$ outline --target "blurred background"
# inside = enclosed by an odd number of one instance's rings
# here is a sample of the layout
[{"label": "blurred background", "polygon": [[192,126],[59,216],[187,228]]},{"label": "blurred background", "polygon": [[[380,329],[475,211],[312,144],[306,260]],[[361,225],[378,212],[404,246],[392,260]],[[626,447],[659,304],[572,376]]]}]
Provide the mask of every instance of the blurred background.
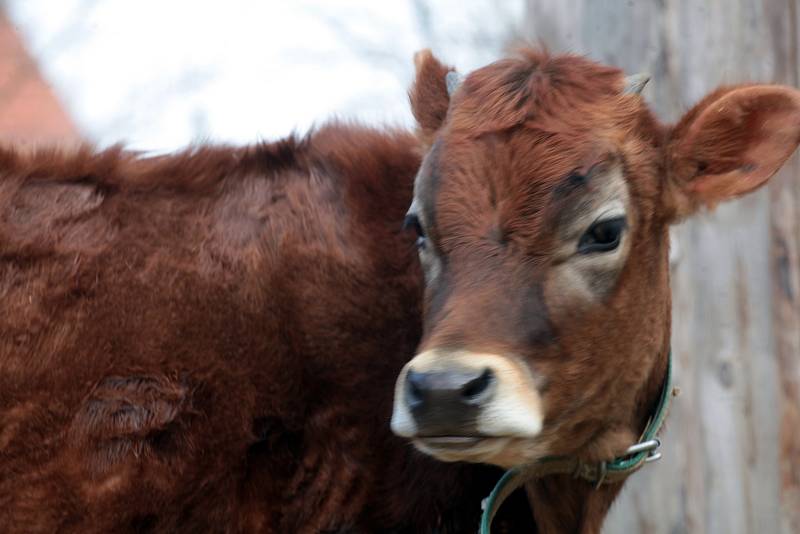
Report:
[{"label": "blurred background", "polygon": [[[411,56],[424,46],[464,72],[496,59],[520,41],[544,42],[552,51],[580,52],[633,73],[644,71],[653,75],[644,95],[664,120],[673,121],[716,85],[744,81],[778,82],[797,86],[800,75],[800,9],[795,0],[453,0],[242,1],[0,0],[0,140],[27,143],[91,141],[101,146],[122,142],[133,148],[159,153],[200,141],[244,143],[302,132],[332,117],[411,128],[406,92],[413,75]],[[664,459],[632,477],[604,528],[604,533],[800,533],[800,164],[795,156],[765,190],[702,215],[676,229],[679,246],[673,271],[673,349],[681,394],[674,403],[664,440]]]},{"label": "blurred background", "polygon": [[365,0],[301,0],[290,2],[253,0],[206,1],[108,0],[0,0],[5,12],[2,35],[14,33],[21,44],[15,49],[1,45],[4,81],[2,98],[27,102],[27,110],[35,114],[33,100],[24,95],[26,78],[37,75],[44,79],[80,134],[104,146],[122,141],[133,148],[158,151],[174,149],[201,140],[245,143],[307,131],[311,126],[334,116],[374,123],[411,125],[406,93],[413,76],[412,53],[428,45],[467,70],[496,59],[526,12],[524,1],[412,1],[372,2]]}]

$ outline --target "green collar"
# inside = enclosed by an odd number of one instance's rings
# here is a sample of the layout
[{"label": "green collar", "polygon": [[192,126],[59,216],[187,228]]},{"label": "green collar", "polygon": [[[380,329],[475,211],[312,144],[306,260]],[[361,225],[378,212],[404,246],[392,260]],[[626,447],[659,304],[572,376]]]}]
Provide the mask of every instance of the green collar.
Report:
[{"label": "green collar", "polygon": [[600,486],[601,484],[619,482],[639,469],[646,463],[660,459],[662,454],[658,450],[661,444],[658,435],[668,412],[670,399],[673,395],[672,380],[672,359],[670,350],[666,375],[659,402],[655,413],[651,418],[639,442],[628,448],[625,454],[610,461],[606,461],[595,464],[587,464],[573,458],[565,457],[546,457],[532,464],[519,466],[509,469],[500,479],[490,494],[482,503],[483,510],[479,534],[490,534],[491,523],[499,508],[510,494],[529,480],[549,475],[569,473]]}]

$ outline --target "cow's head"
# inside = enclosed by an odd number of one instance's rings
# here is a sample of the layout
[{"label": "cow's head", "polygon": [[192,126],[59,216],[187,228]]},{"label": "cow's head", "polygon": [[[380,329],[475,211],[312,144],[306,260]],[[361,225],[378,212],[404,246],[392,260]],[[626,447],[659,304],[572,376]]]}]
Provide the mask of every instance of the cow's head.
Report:
[{"label": "cow's head", "polygon": [[410,96],[420,138],[427,151],[415,183],[415,195],[405,223],[417,231],[419,254],[426,276],[424,335],[416,356],[404,367],[397,381],[392,428],[399,435],[409,437],[418,448],[442,460],[466,460],[508,466],[555,454],[599,460],[615,457],[636,441],[661,387],[669,349],[670,305],[668,261],[669,225],[700,209],[745,194],[764,184],[794,151],[800,138],[800,91],[780,86],[748,85],[717,89],[672,126],[659,124],[638,93],[643,79],[628,79],[618,70],[575,56],[553,57],[530,50],[470,73],[457,88],[447,68],[426,51],[416,57],[417,77]]}]

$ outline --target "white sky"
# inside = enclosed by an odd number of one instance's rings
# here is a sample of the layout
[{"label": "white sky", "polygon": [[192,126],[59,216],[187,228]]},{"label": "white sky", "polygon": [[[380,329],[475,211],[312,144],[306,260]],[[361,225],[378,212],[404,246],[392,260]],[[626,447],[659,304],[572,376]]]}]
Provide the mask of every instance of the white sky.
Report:
[{"label": "white sky", "polygon": [[411,125],[406,92],[413,75],[412,54],[422,47],[432,47],[438,56],[465,71],[494,60],[523,17],[523,0],[336,0],[265,1],[139,0],[6,0],[6,8],[48,78],[86,135],[103,145],[122,141],[136,149],[170,150],[199,139],[241,143],[284,136],[292,131],[302,132],[334,115],[375,124]]}]

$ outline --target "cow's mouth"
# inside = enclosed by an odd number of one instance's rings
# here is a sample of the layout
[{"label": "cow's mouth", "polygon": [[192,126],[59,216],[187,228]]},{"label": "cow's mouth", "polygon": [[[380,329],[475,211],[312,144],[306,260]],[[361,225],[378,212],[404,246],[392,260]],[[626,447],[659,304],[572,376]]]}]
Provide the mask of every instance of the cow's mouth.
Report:
[{"label": "cow's mouth", "polygon": [[501,467],[508,468],[522,464],[529,463],[549,454],[549,448],[546,443],[541,443],[537,440],[526,436],[499,435],[433,436],[423,436],[412,437],[412,443],[416,449],[441,461],[453,462],[458,461],[493,464]]},{"label": "cow's mouth", "polygon": [[503,436],[442,436],[430,437],[420,436],[412,439],[414,446],[419,450],[442,461],[462,461],[486,463],[496,463],[492,459],[503,452],[514,438]]},{"label": "cow's mouth", "polygon": [[462,450],[471,448],[488,439],[494,439],[486,436],[430,436],[426,437],[422,436],[415,440],[429,448],[435,449]]}]

